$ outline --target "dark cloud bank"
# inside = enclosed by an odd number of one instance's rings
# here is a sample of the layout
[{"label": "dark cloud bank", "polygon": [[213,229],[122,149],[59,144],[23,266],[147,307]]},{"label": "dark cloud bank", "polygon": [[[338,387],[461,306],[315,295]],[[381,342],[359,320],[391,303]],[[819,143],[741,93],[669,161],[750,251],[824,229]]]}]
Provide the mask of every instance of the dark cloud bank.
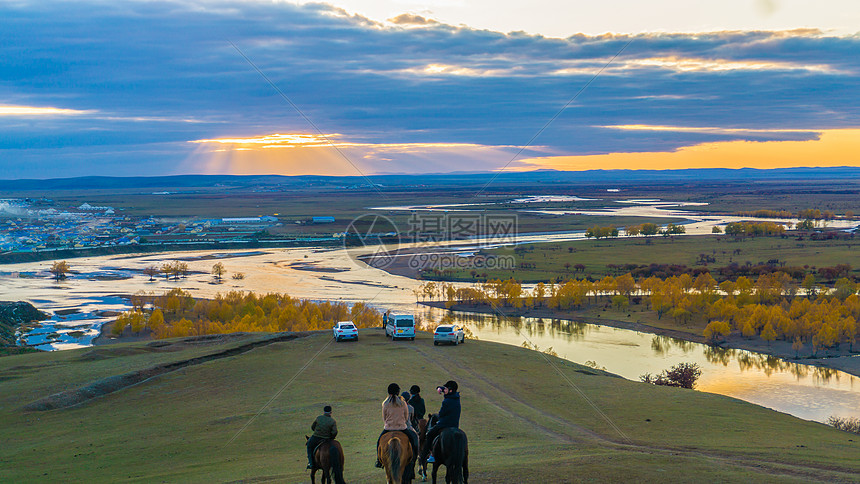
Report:
[{"label": "dark cloud bank", "polygon": [[[98,174],[155,175],[174,173],[194,149],[189,140],[227,136],[249,136],[278,132],[312,132],[311,127],[236,53],[232,41],[324,131],[362,142],[430,142],[520,145],[528,141],[631,37],[574,35],[566,40],[452,27],[422,18],[400,17],[396,24],[383,25],[321,5],[258,4],[241,2],[39,2],[0,5],[0,104],[56,107],[90,111],[73,117],[0,117],[0,164],[5,178]],[[532,154],[576,154],[668,150],[698,142],[737,139],[805,139],[816,136],[810,132],[684,133],[605,129],[599,126],[634,124],[804,130],[860,126],[860,99],[857,95],[860,37],[830,37],[813,31],[637,35],[614,63],[537,139]],[[413,171],[422,167],[398,166],[395,158],[391,172]]]}]

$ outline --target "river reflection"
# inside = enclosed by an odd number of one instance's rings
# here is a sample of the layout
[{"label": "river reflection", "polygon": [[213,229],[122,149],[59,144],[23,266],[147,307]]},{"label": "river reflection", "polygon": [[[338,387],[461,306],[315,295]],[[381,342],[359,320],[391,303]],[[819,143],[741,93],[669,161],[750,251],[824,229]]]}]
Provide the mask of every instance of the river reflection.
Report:
[{"label": "river reflection", "polygon": [[519,346],[526,342],[543,350],[551,348],[561,357],[578,363],[601,367],[632,380],[637,380],[641,374],[659,372],[681,362],[692,362],[701,365],[703,373],[697,386],[698,390],[731,396],[803,418],[824,422],[830,415],[857,416],[860,412],[860,378],[840,371],[795,363],[771,356],[735,349],[718,348],[669,337],[573,321],[549,319],[516,317],[504,318],[498,316],[444,311],[431,308],[425,310],[422,316],[425,321],[439,321],[462,324],[481,340],[499,342]]}]

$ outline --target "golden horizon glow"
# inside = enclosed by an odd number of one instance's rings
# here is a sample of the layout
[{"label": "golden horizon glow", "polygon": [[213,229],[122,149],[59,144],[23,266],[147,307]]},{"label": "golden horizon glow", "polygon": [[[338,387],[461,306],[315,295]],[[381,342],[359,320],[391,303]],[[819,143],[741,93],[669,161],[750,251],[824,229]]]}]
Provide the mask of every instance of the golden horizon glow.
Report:
[{"label": "golden horizon glow", "polygon": [[483,170],[493,169],[501,160],[510,159],[510,146],[485,145],[470,143],[369,143],[348,141],[339,133],[318,134],[300,133],[275,133],[261,136],[205,139],[189,141],[200,145],[185,163],[191,171],[213,174],[349,175],[400,172],[415,173],[417,168],[427,172],[434,168],[439,172],[457,171],[469,167],[479,166]]},{"label": "golden horizon glow", "polygon": [[[809,129],[758,129],[645,125],[604,126],[609,129],[720,133],[815,133],[815,139],[783,141],[748,141],[744,140],[712,142],[681,147],[674,151],[613,153],[597,155],[567,155],[536,157],[519,160],[511,169],[521,171],[548,169],[575,171],[598,169],[632,169],[663,170],[709,168],[766,168],[860,166],[860,128],[815,130]],[[207,172],[247,174],[261,169],[269,173],[346,174],[354,171],[333,148],[343,149],[354,161],[362,160],[362,171],[369,173],[404,170],[412,172],[437,164],[442,158],[454,155],[472,157],[485,163],[490,155],[503,159],[505,146],[496,146],[462,143],[363,143],[346,141],[341,134],[276,133],[253,137],[220,138],[190,141],[201,145],[194,158],[203,161]],[[427,165],[411,166],[410,162],[401,165],[393,155],[418,155],[427,161]],[[274,155],[273,148],[289,148],[292,155]]]},{"label": "golden horizon glow", "polygon": [[816,130],[817,139],[798,141],[727,141],[704,143],[682,147],[674,151],[613,153],[597,155],[552,156],[523,159],[518,164],[517,170],[552,169],[571,171],[602,169],[662,170],[716,168],[738,169],[743,168],[773,169],[778,168],[860,166],[860,128]]},{"label": "golden horizon glow", "polygon": [[784,133],[822,133],[821,129],[803,129],[805,128],[792,129],[743,128],[702,127],[676,126],[658,125],[630,124],[632,125],[606,125],[594,126],[600,128],[621,130],[640,131],[691,132],[713,134],[761,134]]},{"label": "golden horizon glow", "polygon": [[[492,146],[470,143],[445,143],[441,142],[427,143],[368,143],[344,141],[340,140],[344,135],[336,133],[322,134],[320,135],[305,133],[272,134],[243,138],[222,138],[193,140],[189,143],[205,144],[210,143],[224,145],[234,145],[233,150],[285,148],[367,148],[377,151],[402,151],[406,152],[427,149],[474,148],[500,148],[505,146]],[[224,149],[212,150],[215,151],[224,151]]]},{"label": "golden horizon glow", "polygon": [[51,107],[43,107],[16,105],[0,105],[0,116],[60,116],[89,114],[95,112],[90,110],[80,110]]}]

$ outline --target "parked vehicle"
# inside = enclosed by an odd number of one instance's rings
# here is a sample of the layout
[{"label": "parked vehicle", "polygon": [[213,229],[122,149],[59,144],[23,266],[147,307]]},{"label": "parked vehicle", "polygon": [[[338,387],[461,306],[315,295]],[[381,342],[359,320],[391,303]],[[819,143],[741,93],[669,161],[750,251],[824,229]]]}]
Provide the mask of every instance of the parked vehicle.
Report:
[{"label": "parked vehicle", "polygon": [[415,321],[413,315],[391,315],[385,314],[383,320],[385,327],[385,334],[393,339],[407,339],[414,340],[415,336]]},{"label": "parked vehicle", "polygon": [[465,335],[462,327],[454,324],[438,326],[434,332],[434,345],[438,345],[441,343],[449,343],[455,345],[465,342]]},{"label": "parked vehicle", "polygon": [[356,326],[350,321],[343,321],[335,324],[333,328],[333,333],[335,341],[339,341],[347,339],[351,339],[358,340],[358,330]]}]

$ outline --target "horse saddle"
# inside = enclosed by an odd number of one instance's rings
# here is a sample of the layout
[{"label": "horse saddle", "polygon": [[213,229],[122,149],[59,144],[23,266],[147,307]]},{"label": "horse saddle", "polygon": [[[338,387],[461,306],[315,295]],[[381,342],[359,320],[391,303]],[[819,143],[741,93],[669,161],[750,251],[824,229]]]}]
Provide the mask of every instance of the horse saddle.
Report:
[{"label": "horse saddle", "polygon": [[327,439],[320,442],[320,443],[315,446],[313,453],[316,454],[316,452],[324,445],[329,444],[335,439]]},{"label": "horse saddle", "polygon": [[430,449],[434,448],[444,434],[448,432],[460,430],[454,427],[447,427],[440,431],[439,434],[432,440]]}]

